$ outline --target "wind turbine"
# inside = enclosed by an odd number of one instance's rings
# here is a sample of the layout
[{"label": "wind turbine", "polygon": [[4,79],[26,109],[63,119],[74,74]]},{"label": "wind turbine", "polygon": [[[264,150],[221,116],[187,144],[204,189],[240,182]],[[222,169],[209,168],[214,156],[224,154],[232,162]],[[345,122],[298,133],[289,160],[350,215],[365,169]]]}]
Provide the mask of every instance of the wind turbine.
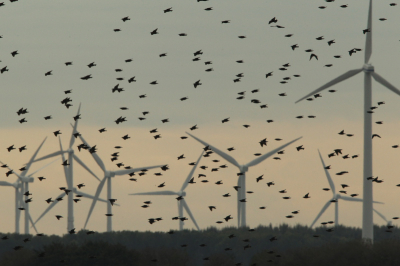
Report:
[{"label": "wind turbine", "polygon": [[[363,199],[355,198],[346,196],[342,196],[341,194],[336,193],[335,186],[331,177],[328,170],[327,171],[326,166],[319,151],[318,149],[319,156],[323,167],[333,195],[331,199],[326,202],[326,203],[316,217],[310,227],[311,229],[317,221],[330,205],[333,201],[335,204],[335,226],[339,225],[338,219],[339,215],[338,209],[339,210],[338,206],[339,200],[358,202],[363,202]],[[383,204],[382,202],[373,201],[373,203],[376,203]]]},{"label": "wind turbine", "polygon": [[[21,203],[20,199],[22,194],[20,190],[21,190],[22,185],[20,181],[18,179],[16,182],[12,183],[10,183],[6,181],[0,181],[0,186],[10,186],[14,187],[15,191],[15,233],[19,234],[19,226],[20,210],[18,209]],[[31,178],[32,180],[33,182],[33,178]]]},{"label": "wind turbine", "polygon": [[238,225],[238,227],[246,227],[246,206],[244,201],[242,205],[240,200],[245,198],[246,186],[245,180],[246,176],[246,172],[248,171],[249,167],[254,166],[260,163],[282,149],[303,137],[297,138],[261,156],[260,156],[244,165],[240,165],[234,158],[224,152],[205,142],[187,132],[186,133],[190,136],[198,141],[204,145],[209,147],[210,149],[235,166],[240,170],[238,181],[237,198]]},{"label": "wind turbine", "polygon": [[[185,190],[189,183],[190,179],[191,179],[196,168],[204,153],[204,151],[203,151],[187,177],[182,185],[181,189],[178,191],[173,191],[167,190],[161,191],[147,192],[128,194],[131,195],[171,195],[180,197],[184,197],[187,195],[186,194]],[[179,218],[183,218],[183,209],[185,209],[188,214],[198,230],[200,230],[200,229],[191,211],[184,198],[181,198],[178,202],[178,212]],[[182,231],[183,229],[184,221],[180,219],[179,224],[179,230]]]},{"label": "wind turbine", "polygon": [[[72,199],[74,194],[79,195],[86,198],[93,199],[94,199],[94,197],[86,193],[79,191],[77,191],[77,189],[73,187],[70,190],[70,184],[69,180],[68,170],[67,166],[64,166],[64,172],[69,191],[67,194],[65,190],[55,199],[62,198],[66,193],[68,196],[68,215],[71,208],[69,204],[69,201],[70,195]],[[33,224],[35,225],[39,220],[51,210],[51,209],[60,201],[57,200],[53,201],[39,217]],[[65,160],[64,153],[61,142],[60,137],[59,140],[61,154],[61,156],[63,163]],[[107,203],[107,200],[102,199],[98,199],[101,201]],[[68,220],[66,225],[70,226],[70,221]],[[70,230],[74,229],[74,227],[70,229]]]},{"label": "wind turbine", "polygon": [[[74,160],[79,164],[99,181],[101,180],[74,154],[73,146],[76,138],[79,134],[77,131],[77,127],[79,119],[80,111],[81,104],[80,103],[78,110],[70,140],[69,147],[67,150],[60,150],[42,157],[34,161],[35,162],[46,159],[61,155],[68,152],[68,161],[69,165],[64,167],[64,171],[66,171],[68,191],[69,190],[73,191],[73,162]],[[68,232],[74,228],[74,224],[73,207],[74,209],[73,202],[73,192],[68,195],[68,207],[67,230]]]},{"label": "wind turbine", "polygon": [[372,176],[372,113],[371,109],[372,103],[372,97],[371,76],[379,83],[400,96],[400,91],[374,71],[374,67],[368,62],[372,53],[372,0],[370,0],[368,18],[368,25],[367,25],[369,32],[366,33],[365,55],[364,64],[362,68],[351,70],[334,79],[295,102],[297,103],[311,96],[353,76],[363,71],[364,73],[364,147],[363,170],[363,209],[362,232],[362,238],[367,242],[373,242],[373,204],[372,181],[367,180],[367,178]]},{"label": "wind turbine", "polygon": [[[20,234],[19,224],[20,216],[20,211],[19,207],[24,206],[25,214],[34,228],[37,234],[38,233],[29,212],[29,208],[28,204],[24,202],[23,193],[22,189],[26,189],[23,191],[29,191],[29,184],[30,183],[34,182],[34,178],[31,176],[33,175],[42,169],[55,162],[55,160],[32,173],[28,176],[23,175],[13,172],[18,178],[16,182],[12,183],[5,181],[0,181],[0,186],[10,186],[14,187],[15,191],[15,233]],[[25,234],[29,234],[29,224],[26,224],[27,220],[25,219]],[[8,166],[7,169],[11,170]],[[0,161],[1,165],[3,163]]]},{"label": "wind turbine", "polygon": [[391,226],[392,225],[392,221],[387,220],[387,218],[381,213],[375,209],[372,210],[386,222],[388,226]]},{"label": "wind turbine", "polygon": [[[30,176],[32,175],[43,168],[43,167],[30,175],[26,177],[26,175],[35,159],[42,146],[47,138],[45,138],[32,156],[28,163],[26,164],[25,169],[19,174],[13,171],[13,172],[19,179],[13,184],[3,181],[3,186],[13,186],[16,190],[15,198],[16,210],[15,217],[16,219],[15,223],[15,227],[16,233],[19,233],[19,223],[20,213],[19,206],[23,206],[25,211],[24,218],[24,223],[25,221],[24,228],[25,234],[29,234],[29,220],[33,224],[29,211],[29,204],[24,201],[23,197],[23,193],[29,191],[29,183],[33,182],[33,178]],[[24,198],[28,199],[29,195]],[[37,232],[36,228],[34,227],[35,231]],[[12,171],[8,166],[7,168]]]},{"label": "wind turbine", "polygon": [[[89,211],[84,227],[85,229],[89,220],[97,201],[106,181],[107,181],[107,198],[108,200],[112,199],[111,190],[111,178],[115,176],[120,176],[128,174],[146,169],[151,169],[156,168],[164,166],[162,165],[134,168],[114,171],[107,170],[103,162],[95,151],[91,155],[102,170],[104,174],[104,176],[98,186]],[[112,207],[111,202],[108,202],[107,207],[107,232],[112,232]],[[80,138],[85,145],[90,149],[92,148],[85,140],[80,134]]]}]

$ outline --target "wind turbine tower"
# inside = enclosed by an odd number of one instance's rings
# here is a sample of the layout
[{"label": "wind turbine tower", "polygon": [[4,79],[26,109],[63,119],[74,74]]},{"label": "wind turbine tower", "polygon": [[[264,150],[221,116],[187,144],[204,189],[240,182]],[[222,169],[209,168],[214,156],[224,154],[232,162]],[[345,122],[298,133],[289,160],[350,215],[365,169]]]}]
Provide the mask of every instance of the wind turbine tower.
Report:
[{"label": "wind turbine tower", "polygon": [[363,200],[362,237],[365,242],[373,243],[373,202],[372,181],[366,178],[373,176],[372,171],[372,115],[373,111],[371,110],[372,104],[372,95],[371,76],[379,83],[385,87],[400,96],[400,91],[381,76],[375,72],[374,67],[369,62],[372,52],[372,0],[370,0],[369,6],[367,30],[366,34],[365,55],[364,64],[362,68],[351,70],[334,79],[298,100],[296,103],[301,101],[338,83],[356,75],[361,72],[364,72],[364,105],[363,109],[364,115],[364,141],[363,172]]},{"label": "wind turbine tower", "polygon": [[235,166],[239,169],[240,173],[238,173],[239,177],[238,179],[237,200],[238,223],[238,227],[246,227],[246,202],[240,202],[240,200],[245,199],[246,187],[246,172],[248,172],[249,167],[254,166],[260,163],[287,146],[298,140],[303,137],[300,137],[289,142],[247,163],[248,164],[241,165],[231,156],[211,145],[187,132],[186,133],[190,136],[207,147],[208,147],[214,152],[219,155],[227,161]]}]

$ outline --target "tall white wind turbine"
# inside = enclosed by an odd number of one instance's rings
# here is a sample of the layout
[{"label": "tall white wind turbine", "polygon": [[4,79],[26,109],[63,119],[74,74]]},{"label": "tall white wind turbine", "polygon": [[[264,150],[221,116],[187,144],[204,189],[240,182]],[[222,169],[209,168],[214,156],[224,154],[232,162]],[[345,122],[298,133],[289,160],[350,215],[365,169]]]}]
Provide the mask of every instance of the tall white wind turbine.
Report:
[{"label": "tall white wind turbine", "polygon": [[[178,191],[173,191],[167,190],[161,191],[145,192],[128,194],[131,195],[169,195],[181,197],[185,197],[187,195],[186,194],[185,190],[188,185],[190,180],[193,176],[194,172],[202,157],[204,153],[204,151],[203,151],[195,164],[182,185],[181,189]],[[198,225],[191,211],[184,198],[183,198],[179,200],[178,201],[178,212],[179,218],[183,218],[183,209],[185,209],[187,213],[190,217],[197,229],[198,230],[200,230]],[[183,229],[184,221],[180,219],[179,224],[179,230],[182,231]]]},{"label": "tall white wind turbine", "polygon": [[15,191],[15,233],[19,234],[20,232],[19,225],[20,211],[18,208],[20,207],[21,203],[21,197],[22,193],[21,192],[22,184],[18,179],[16,182],[12,183],[10,183],[6,181],[0,181],[0,186],[9,186],[14,187]]},{"label": "tall white wind turbine", "polygon": [[[91,155],[102,170],[104,174],[104,176],[98,186],[89,211],[84,227],[85,229],[88,222],[93,211],[97,201],[106,181],[107,181],[107,198],[108,200],[112,199],[111,187],[111,178],[115,176],[120,176],[128,174],[146,169],[151,169],[161,167],[164,165],[149,166],[147,167],[134,168],[114,171],[107,170],[103,162],[95,151]],[[112,205],[110,201],[107,204],[107,232],[112,232]],[[86,146],[90,149],[92,148],[85,140],[81,135],[79,137]]]},{"label": "tall white wind turbine", "polygon": [[[16,211],[15,216],[16,220],[15,223],[15,227],[16,233],[19,233],[19,224],[20,212],[19,207],[23,206],[25,212],[24,215],[24,228],[25,234],[29,234],[29,222],[33,223],[30,215],[29,208],[29,203],[25,203],[23,198],[23,194],[29,190],[29,183],[31,183],[35,180],[30,176],[35,173],[40,170],[40,169],[33,173],[29,176],[26,175],[40,150],[47,138],[45,138],[32,156],[28,163],[26,164],[25,169],[19,174],[14,171],[8,167],[6,167],[14,172],[12,173],[18,177],[17,182],[10,185],[16,189],[15,199]],[[10,184],[7,182],[2,185]],[[28,199],[29,195],[24,198]],[[34,227],[35,231],[37,232],[36,228]]]},{"label": "tall white wind turbine", "polygon": [[373,243],[373,204],[372,181],[366,179],[372,176],[372,113],[371,109],[372,103],[372,97],[371,76],[379,83],[398,95],[400,95],[400,91],[381,76],[374,71],[374,67],[368,62],[372,53],[372,0],[370,0],[368,18],[368,25],[367,25],[369,32],[366,33],[365,56],[363,68],[351,70],[343,74],[296,101],[296,103],[301,101],[340,82],[345,80],[363,71],[364,73],[364,106],[363,110],[364,114],[364,147],[363,170],[363,208],[362,231],[362,238],[367,242]]},{"label": "tall white wind turbine", "polygon": [[[42,169],[46,167],[55,162],[54,161],[44,166],[27,176],[23,176],[19,174],[12,172],[18,177],[17,181],[11,184],[11,183],[4,181],[0,181],[0,186],[13,186],[15,189],[15,232],[19,234],[20,228],[19,230],[20,211],[19,207],[23,206],[25,213],[25,224],[24,226],[25,230],[25,234],[29,234],[29,224],[27,220],[28,219],[37,234],[38,232],[30,214],[29,207],[28,203],[25,203],[24,199],[24,192],[29,191],[29,183],[33,183],[34,181],[33,175]],[[29,198],[29,195],[25,197],[25,199]],[[9,171],[11,169],[8,167]]]},{"label": "tall white wind turbine", "polygon": [[[328,181],[333,195],[331,199],[326,202],[326,203],[316,217],[310,227],[311,229],[317,221],[330,205],[331,203],[335,203],[335,226],[339,226],[339,209],[338,205],[340,200],[358,202],[363,202],[363,199],[344,196],[338,193],[336,193],[335,186],[331,177],[328,170],[327,171],[326,166],[318,149],[319,156]],[[382,202],[372,201],[375,203],[383,204]]]},{"label": "tall white wind turbine", "polygon": [[240,165],[234,158],[224,152],[205,142],[187,132],[186,133],[190,136],[204,145],[209,147],[213,151],[219,155],[227,161],[237,167],[240,171],[238,179],[237,200],[238,225],[238,227],[246,227],[246,206],[245,202],[240,202],[240,200],[245,199],[246,187],[245,179],[246,177],[246,172],[248,171],[249,167],[254,166],[260,163],[287,146],[298,140],[303,137],[300,137],[289,142],[265,154],[260,156],[244,165]]},{"label": "tall white wind turbine", "polygon": [[[101,180],[80,160],[74,152],[73,147],[75,141],[76,135],[80,135],[77,131],[77,127],[79,119],[81,105],[80,104],[78,110],[70,140],[69,146],[67,150],[60,150],[42,157],[34,161],[35,162],[46,159],[54,157],[68,153],[68,166],[64,166],[64,170],[66,167],[67,183],[68,190],[73,191],[73,162],[74,160],[99,181]],[[67,231],[73,230],[74,226],[74,217],[73,213],[74,213],[73,193],[68,194],[68,206]]]},{"label": "tall white wind turbine", "polygon": [[[94,196],[88,194],[81,191],[79,191],[75,188],[73,186],[70,190],[70,177],[68,174],[68,170],[67,166],[64,166],[64,175],[65,173],[66,182],[68,186],[68,194],[64,189],[64,192],[63,192],[55,198],[56,200],[55,199],[37,219],[33,224],[34,225],[39,222],[39,220],[43,217],[59,202],[57,199],[64,197],[62,196],[68,195],[68,215],[69,215],[71,208],[69,202],[69,197],[73,198],[74,195],[79,195],[82,197],[88,198],[90,199],[94,199]],[[61,159],[64,163],[65,160],[64,153],[61,142],[60,137],[59,140],[61,155]],[[102,199],[98,199],[99,201],[107,203],[107,200]],[[67,220],[67,225],[69,229],[70,224],[70,220]],[[74,227],[73,226],[70,230],[74,229]]]}]

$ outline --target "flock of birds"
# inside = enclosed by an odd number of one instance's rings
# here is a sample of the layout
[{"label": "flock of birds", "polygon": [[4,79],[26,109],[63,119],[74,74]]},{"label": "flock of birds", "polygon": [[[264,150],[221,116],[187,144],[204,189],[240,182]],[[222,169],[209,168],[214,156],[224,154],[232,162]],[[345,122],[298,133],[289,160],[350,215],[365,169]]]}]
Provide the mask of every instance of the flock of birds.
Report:
[{"label": "flock of birds", "polygon": [[[119,83],[111,88],[111,93],[124,93],[125,89],[119,85],[125,80],[130,84],[137,81],[137,76],[117,77]],[[340,156],[344,159],[356,159],[360,154],[343,154],[343,149],[334,149],[327,154],[328,158]],[[18,117],[17,121],[21,124],[29,123],[29,107],[22,107],[16,111]],[[132,169],[119,161],[119,150],[123,146],[115,146],[115,150],[111,155],[110,162],[116,162],[116,167],[123,169]],[[68,110],[73,106],[72,100],[73,89],[63,90],[64,98],[61,102]],[[283,74],[290,69],[291,63],[284,63],[276,70],[266,73],[264,78],[270,78],[278,71]],[[21,153],[27,151],[27,145],[21,145],[10,144],[5,147],[9,153],[18,151]],[[89,146],[85,142],[77,145],[79,152],[86,150],[91,154],[97,153],[97,145]],[[212,162],[220,165],[220,159],[209,146],[204,146],[204,157],[209,157],[214,153]],[[188,184],[195,184],[199,177],[202,183],[212,182],[206,179],[206,174],[198,174],[198,178],[191,176],[187,180]],[[308,48],[303,51],[308,54],[308,61],[320,59],[318,53],[312,49]],[[212,172],[217,172],[221,169],[227,168],[228,164],[222,164],[217,167],[211,167],[204,165],[197,166],[203,170],[208,169]],[[1,168],[6,169],[5,176],[9,179],[17,170],[2,162]],[[314,38],[324,43],[323,45],[332,46],[336,44],[335,39],[325,39],[325,35]],[[342,189],[339,193],[348,194],[352,197],[356,197],[360,194],[345,190],[350,186],[346,183],[341,184]],[[301,78],[300,73],[284,76],[279,83],[286,84],[293,78]],[[150,128],[149,132],[155,140],[161,139],[162,135],[158,128]],[[233,214],[220,217],[215,223],[219,224],[226,223],[235,218]],[[281,29],[286,27],[277,24],[281,21],[274,17],[267,22],[269,26]],[[202,61],[203,49],[193,51],[193,62]],[[203,62],[205,66],[204,72],[214,72],[213,62],[209,60]],[[32,191],[22,191],[25,198],[25,204],[32,204]],[[135,174],[142,176],[147,174],[147,168],[138,172],[129,174],[131,181],[137,181]],[[233,83],[238,83],[245,77],[245,73],[237,73],[232,78]],[[261,109],[268,108],[268,104],[263,103],[257,99],[252,99],[251,103],[258,105]],[[126,116],[122,115],[114,120],[116,126],[128,121]],[[199,79],[192,82],[193,89],[200,89],[203,84],[203,80]],[[4,75],[14,70],[3,63],[0,73]],[[353,47],[346,51],[350,57],[363,50]],[[94,78],[94,73],[85,73],[79,78],[84,81]],[[13,58],[23,56],[24,51],[17,50],[9,52]],[[138,117],[139,121],[146,120],[151,112],[146,110]],[[161,171],[153,174],[157,176],[162,176],[162,171],[168,171],[170,167],[166,164],[160,167]],[[97,65],[96,60],[87,64],[88,72],[93,71]],[[162,221],[163,217],[146,218],[150,224]],[[287,48],[295,52],[302,48],[297,42]],[[284,200],[290,200],[291,196],[286,196],[287,189],[278,190]],[[273,158],[275,160],[281,160],[281,155],[285,154],[286,150],[279,150]],[[62,196],[55,199],[50,197],[44,201],[48,204],[62,200]],[[246,91],[241,91],[235,96],[237,100],[245,99]],[[146,199],[141,207],[146,209],[150,207],[152,203],[151,199]],[[290,219],[299,214],[301,210],[294,210],[285,217]],[[171,220],[186,221],[190,218],[183,216],[173,216]],[[42,73],[46,77],[58,75],[52,69]],[[51,133],[57,138],[67,133],[60,130],[56,130]],[[266,137],[258,141],[261,148],[266,147],[268,142]],[[293,151],[301,152],[307,148],[303,145],[294,146]],[[148,33],[152,36],[163,33],[158,27]],[[343,130],[337,133],[342,136],[352,137],[354,135]],[[311,192],[305,191],[302,199],[306,200],[312,197]],[[173,13],[175,8],[171,7],[159,11],[165,13]],[[108,128],[101,126],[97,131],[101,134],[106,134]],[[83,118],[84,114],[79,113],[71,118],[75,121]],[[382,184],[383,180],[376,177],[369,177],[374,182]],[[121,17],[122,23],[127,23],[131,20],[130,16]],[[74,61],[66,61],[64,67],[74,67]],[[66,187],[60,187],[60,190],[64,191],[66,196],[72,191]],[[321,97],[319,93],[306,100],[313,101]],[[211,212],[218,209],[217,205],[206,206]],[[53,119],[53,114],[48,114],[43,117],[45,121]],[[220,120],[222,124],[230,122],[230,116]],[[128,140],[132,137],[128,134],[121,135],[122,140]],[[69,160],[63,160],[61,166],[66,167],[70,165]],[[185,154],[177,155],[177,161],[186,159]],[[162,118],[161,124],[169,123],[171,118]],[[190,132],[196,130],[200,127],[196,124],[189,128]],[[54,220],[60,220],[64,218],[62,214],[56,214]],[[107,199],[111,205],[115,204],[117,199],[112,198]],[[264,180],[263,174],[255,179],[257,183]],[[275,185],[275,181],[268,181],[266,186],[271,187]],[[160,183],[157,187],[163,189],[166,185],[166,181]],[[77,140],[81,135],[79,131],[72,134]],[[80,201],[79,191],[74,200],[76,204]],[[368,33],[370,29],[360,29],[360,34]],[[128,63],[134,62],[134,58],[128,58],[123,62]],[[167,52],[157,55],[161,58],[169,56]],[[229,24],[232,20],[221,20],[221,24]],[[326,225],[333,224],[333,221],[325,221],[320,224]],[[213,12],[213,7],[206,7],[205,12]],[[255,95],[260,89],[252,89],[250,94]],[[116,73],[124,72],[122,68],[114,68]],[[160,84],[155,80],[148,83],[153,86]],[[137,98],[142,99],[149,96],[141,93]],[[84,182],[77,185],[79,190],[85,187]],[[178,34],[179,37],[185,37],[189,34],[183,32]],[[287,92],[280,92],[278,96],[283,97],[287,96]],[[234,186],[232,192],[237,192],[241,186]],[[246,198],[240,198],[240,204],[246,204]],[[251,244],[245,243],[244,250],[251,248]],[[112,30],[117,33],[123,31],[120,27]],[[231,197],[231,191],[222,195],[224,197]],[[333,226],[325,229],[329,232],[335,231]],[[377,106],[385,105],[385,101],[378,101]],[[178,99],[185,102],[189,97],[185,96]],[[343,4],[340,8],[350,8],[351,5]],[[295,34],[286,34],[283,38],[290,38]],[[189,138],[186,134],[179,137],[183,140]],[[227,147],[228,152],[234,151],[235,147]],[[25,166],[17,169],[22,172],[27,170]],[[341,171],[335,175],[343,175],[349,172]],[[245,39],[247,35],[239,35],[238,39]],[[244,60],[236,60],[236,64],[243,64]],[[129,110],[128,106],[119,108],[123,111]],[[266,123],[274,123],[274,119],[267,119]],[[175,199],[179,202],[184,196],[180,195]],[[39,176],[38,181],[45,181],[45,177]],[[75,228],[69,230],[70,235],[75,233]],[[334,59],[340,59],[343,55],[335,55]],[[371,138],[381,138],[378,134],[374,134]],[[220,180],[214,184],[222,185],[224,181]],[[330,63],[323,66],[328,68],[334,65]],[[301,119],[306,116],[298,115],[295,119]],[[273,241],[279,239],[275,236],[268,240]],[[250,124],[244,124],[243,128],[250,128]],[[262,153],[255,153],[254,157],[262,156]],[[319,6],[318,9],[325,9],[329,6]],[[390,7],[395,7],[397,3],[390,3]],[[19,250],[23,246],[16,246],[14,250]],[[317,116],[310,115],[306,117],[311,119]],[[196,162],[190,162],[189,165],[195,166]],[[197,0],[197,2],[206,2],[209,0]],[[377,121],[376,124],[380,125],[384,121]],[[330,89],[329,93],[334,93],[335,89]],[[398,148],[400,145],[393,145],[392,148]],[[258,208],[264,211],[265,205]],[[95,231],[88,231],[87,234],[93,234]],[[326,0],[328,4],[335,0]],[[330,164],[324,168],[330,170]],[[254,191],[245,191],[250,195]],[[20,210],[24,211],[24,206],[20,206]],[[168,234],[173,234],[174,230],[170,230]],[[9,239],[7,236],[3,236],[3,240]],[[5,2],[1,2],[0,7],[4,6]],[[393,226],[389,225],[388,233]],[[229,235],[228,238],[234,238],[234,235]],[[283,141],[279,137],[275,141]],[[322,188],[327,192],[330,188]],[[113,216],[108,212],[105,216]],[[24,242],[30,241],[29,236]],[[226,251],[232,250],[227,246]],[[387,18],[380,18],[384,22]],[[0,38],[7,38],[7,36],[0,36]],[[19,0],[10,0],[11,3]],[[373,107],[371,111],[378,107]],[[317,238],[318,234],[313,236]]]}]

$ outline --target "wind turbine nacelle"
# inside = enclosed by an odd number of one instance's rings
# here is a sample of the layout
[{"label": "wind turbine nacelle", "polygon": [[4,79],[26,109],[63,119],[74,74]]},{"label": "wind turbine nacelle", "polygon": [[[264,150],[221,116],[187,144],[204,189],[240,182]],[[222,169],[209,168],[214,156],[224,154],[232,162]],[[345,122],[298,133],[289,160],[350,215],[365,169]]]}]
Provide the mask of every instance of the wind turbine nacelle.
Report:
[{"label": "wind turbine nacelle", "polygon": [[105,176],[110,177],[114,177],[115,176],[115,172],[111,171],[106,171]]},{"label": "wind turbine nacelle", "polygon": [[186,196],[186,192],[184,191],[180,191],[179,190],[178,195],[184,197]]},{"label": "wind turbine nacelle", "polygon": [[247,172],[248,170],[248,166],[243,165],[240,167],[240,171],[243,173]]},{"label": "wind turbine nacelle", "polygon": [[32,177],[23,177],[21,178],[22,182],[27,182],[31,183],[34,182],[34,178]]},{"label": "wind turbine nacelle", "polygon": [[370,64],[364,64],[363,69],[364,72],[374,72],[374,66],[373,66]]}]

